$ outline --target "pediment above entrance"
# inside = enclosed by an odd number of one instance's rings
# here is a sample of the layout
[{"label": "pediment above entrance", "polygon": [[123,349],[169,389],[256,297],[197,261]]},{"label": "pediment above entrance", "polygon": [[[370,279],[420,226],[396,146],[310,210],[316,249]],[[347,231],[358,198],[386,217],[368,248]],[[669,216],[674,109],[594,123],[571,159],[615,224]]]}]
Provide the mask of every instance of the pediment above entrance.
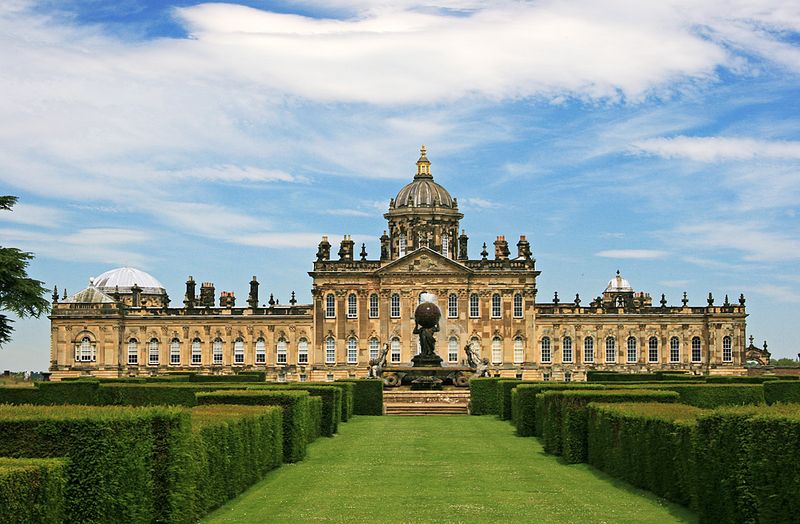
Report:
[{"label": "pediment above entrance", "polygon": [[393,261],[377,271],[376,275],[386,276],[398,274],[406,275],[415,274],[444,274],[463,275],[472,274],[473,270],[426,247],[422,247],[400,258]]}]

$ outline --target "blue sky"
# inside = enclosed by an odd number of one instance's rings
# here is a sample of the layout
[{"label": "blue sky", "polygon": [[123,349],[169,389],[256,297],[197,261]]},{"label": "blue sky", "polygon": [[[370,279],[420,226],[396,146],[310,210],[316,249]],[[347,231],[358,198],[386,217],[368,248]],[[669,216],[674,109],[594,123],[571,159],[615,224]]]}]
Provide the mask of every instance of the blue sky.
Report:
[{"label": "blue sky", "polygon": [[[784,1],[723,0],[478,2],[466,0],[372,2],[357,0],[216,3],[94,0],[38,2],[11,0],[0,5],[0,193],[20,196],[15,212],[0,214],[0,243],[35,252],[30,274],[71,294],[86,286],[89,277],[125,264],[147,270],[164,283],[175,304],[180,302],[187,275],[236,293],[242,303],[252,274],[284,303],[294,289],[302,302],[310,301],[310,269],[320,235],[329,234],[334,245],[348,233],[376,257],[388,201],[413,175],[420,144],[427,144],[434,177],[459,199],[473,258],[498,235],[528,235],[540,270],[539,299],[597,296],[617,269],[638,289],[676,305],[685,290],[693,304],[703,305],[710,290],[718,300],[747,295],[749,332],[759,341],[768,340],[774,356],[797,356],[794,328],[800,306],[800,7]],[[0,369],[45,369],[49,361],[49,324],[42,319],[18,321],[15,340],[0,351]]]}]

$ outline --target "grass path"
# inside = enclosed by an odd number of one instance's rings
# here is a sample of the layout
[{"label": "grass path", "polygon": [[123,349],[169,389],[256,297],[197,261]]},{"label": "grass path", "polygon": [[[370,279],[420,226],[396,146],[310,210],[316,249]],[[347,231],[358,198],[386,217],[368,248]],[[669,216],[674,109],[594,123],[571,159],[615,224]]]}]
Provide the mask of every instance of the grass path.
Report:
[{"label": "grass path", "polygon": [[566,465],[544,452],[536,439],[515,437],[511,424],[490,417],[460,416],[438,417],[360,417],[340,426],[340,433],[332,438],[322,438],[310,446],[308,459],[300,463],[282,466],[239,497],[208,516],[206,523],[295,522],[576,522],[640,523],[693,522],[696,518],[688,510],[616,481],[585,465]]}]

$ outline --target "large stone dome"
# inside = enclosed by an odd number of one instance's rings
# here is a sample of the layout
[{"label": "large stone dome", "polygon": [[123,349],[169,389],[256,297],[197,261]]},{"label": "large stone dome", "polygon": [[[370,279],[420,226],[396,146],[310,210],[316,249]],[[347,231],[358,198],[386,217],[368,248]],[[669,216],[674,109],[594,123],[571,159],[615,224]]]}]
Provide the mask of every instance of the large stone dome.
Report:
[{"label": "large stone dome", "polygon": [[622,277],[618,270],[616,276],[609,281],[605,290],[605,292],[610,292],[614,293],[623,292],[632,292],[634,291],[632,287],[628,281]]},{"label": "large stone dome", "polygon": [[134,284],[141,288],[144,293],[158,293],[164,291],[164,287],[156,278],[149,274],[136,268],[128,267],[121,267],[103,273],[92,280],[93,286],[107,292],[113,292],[118,289],[121,292],[129,292]]},{"label": "large stone dome", "polygon": [[430,171],[430,163],[427,158],[425,146],[421,147],[421,155],[417,163],[417,173],[414,177],[413,181],[402,188],[399,192],[394,200],[394,208],[415,207],[435,207],[456,208],[457,204],[446,189],[437,183],[433,181],[433,177]]}]

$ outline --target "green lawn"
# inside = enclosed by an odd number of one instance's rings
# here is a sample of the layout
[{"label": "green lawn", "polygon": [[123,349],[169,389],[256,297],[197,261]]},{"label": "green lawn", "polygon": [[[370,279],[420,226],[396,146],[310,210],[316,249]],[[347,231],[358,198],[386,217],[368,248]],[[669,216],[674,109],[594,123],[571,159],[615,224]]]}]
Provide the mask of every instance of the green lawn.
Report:
[{"label": "green lawn", "polygon": [[564,465],[557,459],[544,453],[537,439],[515,437],[511,424],[487,416],[411,417],[359,417],[341,426],[339,436],[321,439],[310,446],[308,458],[301,463],[281,466],[241,496],[210,515],[204,522],[445,522],[694,522],[696,517],[688,510],[616,481],[585,465]]}]

